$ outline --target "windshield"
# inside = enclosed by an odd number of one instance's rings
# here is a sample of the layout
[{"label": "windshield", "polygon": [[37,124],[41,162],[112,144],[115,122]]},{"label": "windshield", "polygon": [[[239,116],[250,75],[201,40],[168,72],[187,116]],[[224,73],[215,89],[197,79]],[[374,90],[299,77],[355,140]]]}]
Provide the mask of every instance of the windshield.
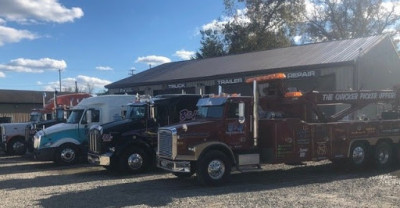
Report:
[{"label": "windshield", "polygon": [[71,124],[79,123],[80,120],[82,116],[83,112],[83,110],[73,110],[67,120],[67,123],[73,123]]},{"label": "windshield", "polygon": [[41,114],[31,114],[30,117],[30,121],[37,122],[41,120]]},{"label": "windshield", "polygon": [[223,115],[224,105],[220,105],[216,106],[198,106],[198,112],[196,116],[196,118],[221,118]]},{"label": "windshield", "polygon": [[147,113],[146,114],[147,105],[131,105],[127,107],[129,108],[128,109],[127,118],[134,119],[138,119],[145,118]]}]

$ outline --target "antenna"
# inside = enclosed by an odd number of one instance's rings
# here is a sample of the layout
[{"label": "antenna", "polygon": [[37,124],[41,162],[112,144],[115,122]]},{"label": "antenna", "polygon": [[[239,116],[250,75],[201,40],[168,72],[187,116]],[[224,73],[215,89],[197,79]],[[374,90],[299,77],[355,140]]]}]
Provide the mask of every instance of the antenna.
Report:
[{"label": "antenna", "polygon": [[129,71],[131,72],[127,73],[131,76],[135,75],[136,68],[134,67],[132,67]]}]

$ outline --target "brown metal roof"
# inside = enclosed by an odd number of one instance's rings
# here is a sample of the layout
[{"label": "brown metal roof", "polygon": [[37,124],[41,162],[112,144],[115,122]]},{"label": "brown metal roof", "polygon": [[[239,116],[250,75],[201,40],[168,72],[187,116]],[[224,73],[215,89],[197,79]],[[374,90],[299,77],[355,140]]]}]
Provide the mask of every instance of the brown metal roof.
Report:
[{"label": "brown metal roof", "polygon": [[[0,104],[10,104],[14,103],[23,104],[42,104],[43,102],[43,91],[33,91],[13,90],[0,90]],[[54,92],[46,92],[46,102],[54,96]],[[61,93],[59,94],[63,94],[65,93]]]},{"label": "brown metal roof", "polygon": [[164,82],[171,82],[181,80],[194,80],[206,77],[210,78],[224,75],[246,73],[250,72],[255,73],[268,70],[313,66],[318,65],[327,65],[349,63],[353,63],[360,53],[364,54],[384,39],[389,37],[384,35],[370,37],[344,40],[319,43],[262,51],[219,57],[167,63],[147,70],[127,78],[117,81],[106,86],[108,88],[113,88],[135,86],[146,84],[158,84]]}]

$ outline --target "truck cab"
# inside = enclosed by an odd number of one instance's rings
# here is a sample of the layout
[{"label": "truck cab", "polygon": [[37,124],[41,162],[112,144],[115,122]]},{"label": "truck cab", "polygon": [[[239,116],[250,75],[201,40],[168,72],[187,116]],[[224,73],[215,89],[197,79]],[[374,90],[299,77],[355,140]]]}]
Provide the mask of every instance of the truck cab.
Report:
[{"label": "truck cab", "polygon": [[26,127],[40,122],[44,121],[43,114],[39,111],[35,110],[30,113],[30,119],[28,122],[20,123],[6,123],[0,124],[0,134],[1,138],[0,149],[3,149],[7,154],[12,155],[21,155],[25,154],[27,149],[27,145],[25,141],[25,131]]},{"label": "truck cab", "polygon": [[201,95],[191,95],[177,94],[175,95],[161,95],[151,98],[143,99],[139,99],[135,102],[127,105],[126,117],[124,120],[93,126],[90,131],[88,161],[93,164],[103,166],[108,169],[124,171],[130,173],[135,173],[144,172],[154,166],[155,162],[155,149],[157,145],[157,131],[158,127],[181,122],[193,119],[196,113],[196,104]]},{"label": "truck cab", "polygon": [[106,123],[117,120],[121,120],[121,109],[123,105],[125,105],[133,100],[133,96],[125,95],[108,95],[88,98],[80,102],[77,106],[73,107],[68,118],[65,123],[61,123],[51,126],[36,133],[34,137],[34,155],[37,160],[52,160],[60,164],[74,164],[82,157],[86,156],[88,145],[88,135],[90,127],[96,125]]}]

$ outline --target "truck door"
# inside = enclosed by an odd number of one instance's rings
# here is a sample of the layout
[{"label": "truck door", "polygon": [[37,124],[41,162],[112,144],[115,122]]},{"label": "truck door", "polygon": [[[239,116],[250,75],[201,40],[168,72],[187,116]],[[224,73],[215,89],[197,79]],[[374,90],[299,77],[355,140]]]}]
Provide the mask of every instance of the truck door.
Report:
[{"label": "truck door", "polygon": [[[239,119],[239,102],[230,102],[232,103],[227,103],[225,113],[225,126],[224,124],[226,137],[230,142],[226,142],[231,146],[232,149],[249,149],[252,145],[251,143],[252,141],[249,136],[249,124],[250,120],[248,117],[249,112],[244,112],[244,118]],[[244,108],[243,107],[244,111],[249,109]]]},{"label": "truck door", "polygon": [[82,118],[79,124],[78,130],[78,134],[79,138],[78,139],[81,144],[86,145],[88,144],[88,134],[90,126],[97,124],[99,124],[100,120],[100,111],[95,109],[89,109],[83,113]]},{"label": "truck door", "polygon": [[312,133],[313,159],[316,160],[321,160],[329,158],[331,154],[331,144],[330,129],[328,125],[326,124],[314,124],[312,128]]}]

